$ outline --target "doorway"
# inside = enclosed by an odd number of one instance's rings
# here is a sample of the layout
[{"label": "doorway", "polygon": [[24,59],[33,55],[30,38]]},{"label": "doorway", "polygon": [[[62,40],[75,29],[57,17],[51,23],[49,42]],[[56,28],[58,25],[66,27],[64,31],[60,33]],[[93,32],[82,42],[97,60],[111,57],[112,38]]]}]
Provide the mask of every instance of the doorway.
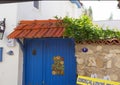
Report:
[{"label": "doorway", "polygon": [[42,38],[40,39],[25,39],[25,43],[24,58],[24,85],[76,85],[76,67],[75,50],[74,41],[72,39],[64,38]]}]

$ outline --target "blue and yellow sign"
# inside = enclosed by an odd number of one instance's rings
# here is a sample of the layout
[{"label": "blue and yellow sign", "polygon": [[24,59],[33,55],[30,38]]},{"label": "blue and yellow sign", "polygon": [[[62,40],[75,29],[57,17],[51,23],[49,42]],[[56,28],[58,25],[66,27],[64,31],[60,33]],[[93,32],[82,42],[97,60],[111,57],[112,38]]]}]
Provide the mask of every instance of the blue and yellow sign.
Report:
[{"label": "blue and yellow sign", "polygon": [[111,81],[107,80],[104,80],[96,78],[86,77],[82,76],[78,76],[77,80],[77,84],[80,85],[120,85],[120,83],[118,82]]}]

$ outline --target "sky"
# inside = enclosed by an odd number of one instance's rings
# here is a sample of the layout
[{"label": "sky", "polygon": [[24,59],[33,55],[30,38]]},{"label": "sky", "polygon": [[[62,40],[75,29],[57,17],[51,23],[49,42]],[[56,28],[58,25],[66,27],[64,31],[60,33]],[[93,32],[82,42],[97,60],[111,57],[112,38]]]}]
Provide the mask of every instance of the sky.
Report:
[{"label": "sky", "polygon": [[115,1],[83,1],[81,0],[81,1],[86,8],[90,8],[88,7],[91,6],[93,14],[93,20],[95,21],[104,20],[108,20],[112,12],[113,16],[113,20],[120,20],[120,8],[119,10],[117,6],[118,2],[118,1],[113,0]]}]

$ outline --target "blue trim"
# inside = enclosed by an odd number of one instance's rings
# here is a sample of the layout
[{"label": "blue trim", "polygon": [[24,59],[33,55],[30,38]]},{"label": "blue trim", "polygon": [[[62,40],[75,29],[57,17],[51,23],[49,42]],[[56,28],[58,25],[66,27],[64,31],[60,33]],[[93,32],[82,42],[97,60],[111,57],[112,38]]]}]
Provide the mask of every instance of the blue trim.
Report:
[{"label": "blue trim", "polygon": [[3,51],[2,53],[3,49],[4,48],[0,47],[0,62],[2,62],[2,57]]},{"label": "blue trim", "polygon": [[70,3],[75,3],[79,9],[80,7],[81,9],[81,4],[79,0],[69,0],[72,2]]},{"label": "blue trim", "polygon": [[21,48],[23,52],[23,68],[22,81],[22,85],[25,85],[25,70],[24,72],[25,66],[25,62],[26,62],[24,57],[26,56],[25,51],[25,47],[24,47],[26,44],[25,40],[23,41],[24,45],[23,47],[23,43],[21,47],[23,48]]}]

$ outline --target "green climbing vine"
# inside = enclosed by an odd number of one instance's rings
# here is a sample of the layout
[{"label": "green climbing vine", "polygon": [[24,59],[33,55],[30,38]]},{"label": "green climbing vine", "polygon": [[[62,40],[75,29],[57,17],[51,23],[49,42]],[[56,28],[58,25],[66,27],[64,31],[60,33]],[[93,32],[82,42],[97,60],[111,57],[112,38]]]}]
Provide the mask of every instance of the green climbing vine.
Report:
[{"label": "green climbing vine", "polygon": [[108,28],[104,29],[103,28],[98,26],[98,25],[93,24],[92,20],[91,19],[91,18],[86,15],[83,15],[79,18],[72,18],[67,16],[63,18],[55,16],[56,19],[59,19],[63,21],[63,26],[64,24],[65,30],[64,35],[65,37],[74,38],[76,42],[88,41],[91,40],[89,41],[94,41],[102,39],[107,39],[116,38],[120,39],[120,31],[118,30],[112,29],[112,30]]}]

